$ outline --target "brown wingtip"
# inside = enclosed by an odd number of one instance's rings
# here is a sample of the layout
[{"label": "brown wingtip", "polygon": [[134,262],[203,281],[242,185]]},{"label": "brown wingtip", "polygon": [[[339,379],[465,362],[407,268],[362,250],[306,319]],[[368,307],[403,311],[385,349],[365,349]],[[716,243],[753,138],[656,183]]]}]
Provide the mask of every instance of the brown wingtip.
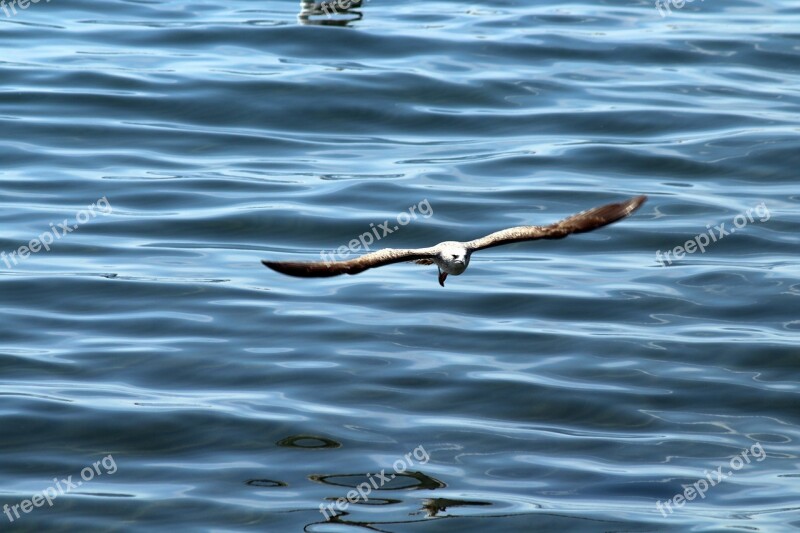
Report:
[{"label": "brown wingtip", "polygon": [[609,204],[587,211],[586,214],[592,213],[596,213],[609,218],[617,220],[628,216],[640,208],[647,200],[647,195],[640,195],[617,203]]},{"label": "brown wingtip", "polygon": [[610,204],[593,209],[586,212],[587,218],[593,216],[599,219],[605,219],[603,225],[611,223],[627,217],[640,208],[647,200],[647,195],[639,195],[618,203]]},{"label": "brown wingtip", "polygon": [[[625,218],[629,216],[643,205],[648,197],[644,195],[640,195],[621,202],[603,205],[574,215],[556,224],[559,228],[568,230],[568,233],[584,233],[615,222]],[[560,238],[566,235],[563,232],[554,234],[554,238]]]},{"label": "brown wingtip", "polygon": [[280,267],[281,263],[264,260],[261,260],[262,264],[268,268],[269,268],[275,271],[280,272],[282,271]]},{"label": "brown wingtip", "polygon": [[645,195],[640,195],[630,199],[626,202],[628,214],[632,213],[638,209],[647,201],[648,197]]},{"label": "brown wingtip", "polygon": [[283,274],[290,275],[294,275],[292,269],[288,268],[286,263],[276,262],[272,261],[262,260],[262,264],[268,268],[272,270]]},{"label": "brown wingtip", "polygon": [[444,283],[448,275],[447,273],[443,272],[439,272],[439,283],[443,288],[445,285]]}]

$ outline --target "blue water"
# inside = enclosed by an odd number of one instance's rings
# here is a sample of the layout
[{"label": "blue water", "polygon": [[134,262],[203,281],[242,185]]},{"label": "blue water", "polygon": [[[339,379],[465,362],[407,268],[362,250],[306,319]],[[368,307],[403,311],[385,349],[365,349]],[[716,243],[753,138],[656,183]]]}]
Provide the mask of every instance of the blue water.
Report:
[{"label": "blue water", "polygon": [[[309,532],[658,531],[786,531],[800,527],[800,237],[800,3],[729,0],[687,3],[662,17],[651,1],[551,2],[370,1],[348,16],[301,15],[297,2],[116,1],[51,0],[0,17],[0,331],[0,517],[1,529],[19,531],[305,531]],[[477,252],[466,273],[438,286],[436,267],[400,263],[354,276],[303,280],[266,270],[260,260],[315,260],[383,224],[391,230],[371,248],[428,246],[446,240],[468,240],[514,224],[547,224],[581,210],[641,193],[650,198],[631,218],[589,234]],[[325,517],[320,511],[365,483],[377,488]],[[694,254],[674,249],[693,240]]]}]

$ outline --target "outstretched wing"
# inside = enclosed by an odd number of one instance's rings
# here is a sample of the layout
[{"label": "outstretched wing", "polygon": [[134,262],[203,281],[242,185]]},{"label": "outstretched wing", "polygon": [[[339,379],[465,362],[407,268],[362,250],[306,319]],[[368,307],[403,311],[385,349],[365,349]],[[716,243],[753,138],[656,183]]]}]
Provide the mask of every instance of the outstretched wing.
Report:
[{"label": "outstretched wing", "polygon": [[464,243],[467,248],[473,251],[523,241],[542,239],[558,239],[563,238],[570,234],[588,232],[610,224],[628,216],[636,210],[646,201],[647,197],[643,195],[629,199],[624,202],[609,204],[584,211],[548,226],[522,226],[510,228],[493,233],[481,238]]},{"label": "outstretched wing", "polygon": [[354,275],[369,269],[401,262],[425,260],[433,257],[437,254],[435,248],[414,249],[394,249],[388,248],[361,256],[355,259],[343,261],[295,262],[261,261],[264,265],[271,269],[284,274],[297,277],[330,277],[345,274]]}]

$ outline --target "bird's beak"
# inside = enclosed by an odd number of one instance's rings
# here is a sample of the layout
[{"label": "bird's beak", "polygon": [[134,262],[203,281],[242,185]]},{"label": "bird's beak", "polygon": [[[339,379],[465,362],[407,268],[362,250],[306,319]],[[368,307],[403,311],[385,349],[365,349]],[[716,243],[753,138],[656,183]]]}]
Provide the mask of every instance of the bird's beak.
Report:
[{"label": "bird's beak", "polygon": [[442,287],[446,286],[444,284],[444,282],[448,275],[447,273],[440,271],[439,274],[439,283]]}]

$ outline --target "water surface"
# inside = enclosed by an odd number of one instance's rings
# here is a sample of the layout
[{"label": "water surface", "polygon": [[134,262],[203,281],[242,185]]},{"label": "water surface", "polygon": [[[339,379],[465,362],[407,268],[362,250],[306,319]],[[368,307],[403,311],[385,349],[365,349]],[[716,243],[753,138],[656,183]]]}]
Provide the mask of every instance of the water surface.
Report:
[{"label": "water surface", "polygon": [[[46,232],[61,231],[48,250],[0,263],[1,504],[17,505],[69,477],[83,483],[11,520],[0,516],[4,529],[24,531],[491,531],[784,531],[800,525],[798,265],[800,134],[800,5],[789,1],[693,2],[663,18],[651,2],[366,2],[348,25],[319,24],[326,16],[300,17],[297,2],[117,1],[52,0],[0,18],[0,250],[8,256]],[[474,238],[511,225],[549,223],[578,211],[638,194],[651,198],[633,217],[595,233],[489,250],[474,256],[467,272],[438,286],[435,267],[402,264],[341,278],[300,280],[267,271],[259,260],[314,260],[389,222],[375,247],[413,247]],[[410,460],[406,472],[327,521],[319,509]],[[726,479],[667,513],[661,505],[721,468]],[[680,259],[673,250],[723,224],[728,234]],[[396,224],[414,206],[418,217]]]}]

